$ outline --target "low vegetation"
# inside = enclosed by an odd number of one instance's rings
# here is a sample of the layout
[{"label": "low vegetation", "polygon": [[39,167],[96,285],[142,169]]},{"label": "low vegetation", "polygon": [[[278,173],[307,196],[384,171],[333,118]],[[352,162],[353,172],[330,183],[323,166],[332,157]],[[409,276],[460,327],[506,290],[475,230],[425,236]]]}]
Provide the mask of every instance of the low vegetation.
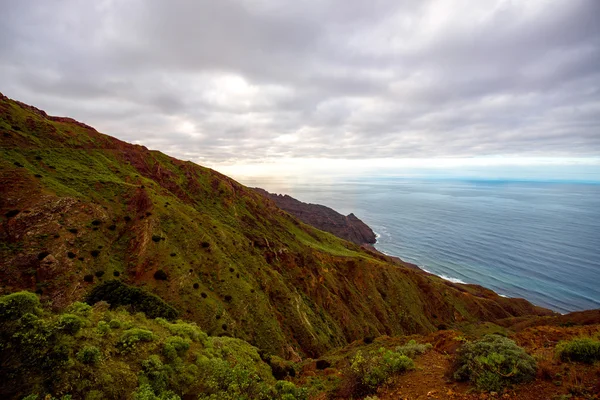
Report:
[{"label": "low vegetation", "polygon": [[139,288],[130,286],[118,280],[111,280],[96,286],[92,290],[85,300],[87,304],[94,304],[100,301],[104,301],[110,304],[112,308],[119,306],[130,306],[133,312],[142,312],[151,318],[156,318],[161,317],[170,320],[177,318],[179,312],[159,297]]},{"label": "low vegetation", "polygon": [[[363,353],[360,349],[350,361],[350,364],[343,372],[344,377],[340,387],[338,395],[344,398],[353,398],[367,395],[375,393],[379,387],[386,383],[394,374],[398,374],[414,368],[414,363],[412,359],[403,352],[401,348],[394,350],[387,350],[381,347],[377,352]],[[421,354],[420,350],[426,351],[426,347],[424,346],[417,351],[410,351],[413,357],[417,354]]]},{"label": "low vegetation", "polygon": [[111,310],[101,303],[94,307],[83,303],[75,303],[62,313],[54,313],[44,309],[36,295],[28,292],[17,292],[0,298],[0,368],[3,378],[0,384],[0,398],[110,399],[131,398],[139,400],[162,399],[176,400],[185,397],[204,399],[307,399],[306,390],[295,386],[292,382],[275,380],[268,364],[262,361],[256,348],[241,340],[227,337],[210,337],[195,324],[180,321],[170,322],[163,318],[149,319],[142,313],[132,314],[122,308]]},{"label": "low vegetation", "polygon": [[561,361],[575,361],[587,363],[593,363],[600,360],[600,341],[589,338],[580,338],[569,341],[564,341],[559,343],[556,348],[556,354]]},{"label": "low vegetation", "polygon": [[456,380],[473,382],[479,390],[497,392],[510,385],[529,381],[535,378],[537,365],[535,360],[513,341],[505,337],[497,335],[486,335],[482,339],[472,342],[468,342],[462,345],[457,354],[453,376]]}]

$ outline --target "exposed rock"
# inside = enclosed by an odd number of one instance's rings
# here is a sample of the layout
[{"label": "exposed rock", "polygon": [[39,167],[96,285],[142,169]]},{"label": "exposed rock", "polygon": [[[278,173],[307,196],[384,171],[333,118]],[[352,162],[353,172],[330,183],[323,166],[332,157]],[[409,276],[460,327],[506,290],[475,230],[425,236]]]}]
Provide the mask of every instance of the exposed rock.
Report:
[{"label": "exposed rock", "polygon": [[372,229],[352,213],[347,216],[343,215],[328,207],[322,205],[306,203],[302,202],[287,195],[274,194],[260,188],[255,188],[255,190],[274,201],[278,207],[298,218],[303,222],[357,244],[372,244],[376,243],[376,237]]}]

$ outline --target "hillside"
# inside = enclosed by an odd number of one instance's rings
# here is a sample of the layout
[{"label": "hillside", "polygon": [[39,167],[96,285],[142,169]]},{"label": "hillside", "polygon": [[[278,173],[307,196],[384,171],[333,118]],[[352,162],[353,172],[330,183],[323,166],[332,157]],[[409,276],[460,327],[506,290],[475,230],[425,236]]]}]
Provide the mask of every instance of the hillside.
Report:
[{"label": "hillside", "polygon": [[551,315],[550,311],[533,306],[525,300],[503,298],[489,290],[471,285],[458,285],[397,264],[332,235],[303,224],[258,193],[213,170],[101,134],[89,126],[68,118],[48,116],[42,111],[0,95],[0,211],[2,216],[0,232],[0,295],[24,289],[40,293],[42,300],[58,310],[83,297],[98,285],[114,278],[157,295],[177,310],[179,317],[198,323],[209,335],[226,335],[241,338],[267,352],[291,359],[317,355],[364,337],[432,332],[458,323],[531,315]]},{"label": "hillside", "polygon": [[275,194],[259,188],[255,188],[255,190],[272,200],[281,209],[291,214],[303,222],[319,229],[333,234],[341,238],[359,245],[376,243],[376,237],[371,228],[353,214],[345,216],[330,208],[322,205],[302,202],[288,195]]},{"label": "hillside", "polygon": [[[401,262],[306,225],[260,194],[215,171],[103,135],[91,127],[68,118],[57,117],[0,95],[0,374],[5,378],[0,384],[0,397],[12,399],[225,399],[347,399],[375,395],[382,399],[596,399],[600,394],[598,362],[600,358],[600,314],[598,310],[559,315],[519,299],[504,298],[483,287],[451,283]],[[482,342],[492,352],[472,359],[470,367],[489,368],[481,375],[474,375],[467,381],[456,378],[461,356]]]}]

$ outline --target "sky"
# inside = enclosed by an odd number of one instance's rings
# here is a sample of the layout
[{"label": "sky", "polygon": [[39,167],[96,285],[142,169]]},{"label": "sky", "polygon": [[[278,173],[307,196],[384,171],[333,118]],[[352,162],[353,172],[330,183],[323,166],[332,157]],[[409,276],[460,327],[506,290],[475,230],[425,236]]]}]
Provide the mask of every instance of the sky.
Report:
[{"label": "sky", "polygon": [[296,1],[254,0],[76,0],[0,0],[0,93],[41,108],[53,115],[69,116],[82,121],[104,133],[216,169],[239,179],[276,176],[315,179],[325,176],[460,176],[526,179],[572,179],[600,181],[600,1],[596,0],[361,0],[314,0]]}]

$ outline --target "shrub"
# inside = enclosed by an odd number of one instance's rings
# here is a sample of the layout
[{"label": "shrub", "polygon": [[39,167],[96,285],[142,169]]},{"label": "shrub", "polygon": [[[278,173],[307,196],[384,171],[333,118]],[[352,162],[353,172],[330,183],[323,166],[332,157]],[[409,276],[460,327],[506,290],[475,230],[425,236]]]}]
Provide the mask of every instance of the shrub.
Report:
[{"label": "shrub", "polygon": [[577,361],[587,363],[593,363],[600,360],[600,341],[589,338],[580,338],[569,341],[564,341],[559,343],[556,348],[556,354],[561,361]]},{"label": "shrub", "polygon": [[153,241],[156,242],[160,242],[162,239],[162,237],[158,235],[153,235],[152,238]]},{"label": "shrub", "polygon": [[73,314],[64,314],[60,316],[57,325],[58,329],[62,330],[62,331],[71,335],[75,335],[84,325],[85,321],[78,316]]},{"label": "shrub", "polygon": [[296,375],[296,371],[294,365],[291,361],[285,360],[277,356],[270,356],[267,361],[272,370],[272,374],[275,379],[279,380],[283,379],[288,376],[295,377]]},{"label": "shrub", "polygon": [[118,280],[111,280],[95,287],[84,301],[89,304],[94,304],[100,301],[105,301],[109,303],[113,309],[122,305],[130,305],[134,312],[144,312],[148,317],[153,318],[161,317],[170,320],[174,320],[178,315],[177,310],[157,296],[147,292],[142,289],[130,286]]},{"label": "shrub", "polygon": [[274,398],[284,400],[304,400],[308,398],[308,393],[307,389],[303,388],[297,388],[292,382],[280,380],[274,385],[275,394]]},{"label": "shrub", "polygon": [[111,328],[109,324],[107,322],[103,321],[99,321],[97,325],[97,329],[99,334],[103,335],[109,332],[110,332]]},{"label": "shrub", "polygon": [[138,328],[133,328],[125,331],[122,335],[117,345],[118,349],[124,352],[134,350],[138,342],[148,342],[153,341],[155,337],[152,331],[147,330]]},{"label": "shrub", "polygon": [[378,387],[386,382],[391,375],[407,371],[414,368],[414,362],[410,358],[403,354],[393,351],[381,348],[377,353],[371,354],[365,358],[360,350],[355,355],[351,360],[350,366],[344,372],[344,379],[342,383],[339,395],[343,397],[358,397],[370,394],[375,393]]},{"label": "shrub", "polygon": [[106,273],[103,271],[96,271],[95,274],[96,277],[100,278]]},{"label": "shrub", "polygon": [[170,368],[166,368],[158,355],[150,355],[150,357],[142,362],[142,379],[140,379],[141,383],[148,383],[155,392],[161,393],[167,389],[169,382],[169,376]]},{"label": "shrub", "polygon": [[95,365],[100,361],[101,357],[101,351],[95,346],[85,346],[76,355],[78,360],[85,364]]},{"label": "shrub", "polygon": [[219,359],[207,359],[205,358],[199,361],[198,366],[201,374],[204,378],[201,383],[202,389],[198,400],[227,399],[267,399],[270,391],[268,385],[261,381],[260,377],[251,371],[239,365],[231,366],[227,361]]},{"label": "shrub", "polygon": [[159,280],[166,280],[168,279],[168,275],[167,274],[164,270],[160,269],[154,273],[154,279]]},{"label": "shrub", "polygon": [[513,341],[505,337],[497,335],[487,335],[478,341],[465,343],[458,351],[455,363],[453,377],[457,380],[473,382],[480,391],[499,391],[511,384],[525,382],[534,379],[537,367],[535,360]]},{"label": "shrub", "polygon": [[162,326],[169,330],[172,335],[176,335],[182,338],[188,338],[194,342],[198,342],[205,343],[209,336],[204,332],[194,323],[187,323],[179,320],[175,323],[170,323],[160,317],[155,320]]},{"label": "shrub", "polygon": [[112,329],[117,329],[121,328],[121,322],[119,320],[113,319],[109,321],[109,327]]},{"label": "shrub", "polygon": [[415,356],[423,354],[427,351],[432,348],[432,345],[428,343],[426,344],[418,344],[415,340],[411,340],[403,346],[396,347],[396,351],[409,357],[414,358]]},{"label": "shrub", "polygon": [[175,394],[171,392],[162,393],[157,396],[152,388],[149,384],[142,384],[133,394],[133,400],[181,400],[181,398]]},{"label": "shrub", "polygon": [[27,313],[34,314],[40,314],[40,303],[38,298],[34,293],[23,291],[15,293],[0,297],[0,321],[9,321],[18,319]]},{"label": "shrub", "polygon": [[19,214],[20,212],[20,210],[9,210],[5,215],[6,218],[12,218]]},{"label": "shrub", "polygon": [[77,301],[67,308],[67,312],[78,315],[86,317],[88,316],[92,308],[90,305]]},{"label": "shrub", "polygon": [[190,342],[178,336],[173,336],[166,339],[163,349],[163,353],[167,360],[173,361],[178,357],[182,357],[186,353],[190,346]]},{"label": "shrub", "polygon": [[95,277],[91,274],[86,274],[84,277],[84,281],[87,282],[91,282],[89,283],[93,282],[94,278]]}]

